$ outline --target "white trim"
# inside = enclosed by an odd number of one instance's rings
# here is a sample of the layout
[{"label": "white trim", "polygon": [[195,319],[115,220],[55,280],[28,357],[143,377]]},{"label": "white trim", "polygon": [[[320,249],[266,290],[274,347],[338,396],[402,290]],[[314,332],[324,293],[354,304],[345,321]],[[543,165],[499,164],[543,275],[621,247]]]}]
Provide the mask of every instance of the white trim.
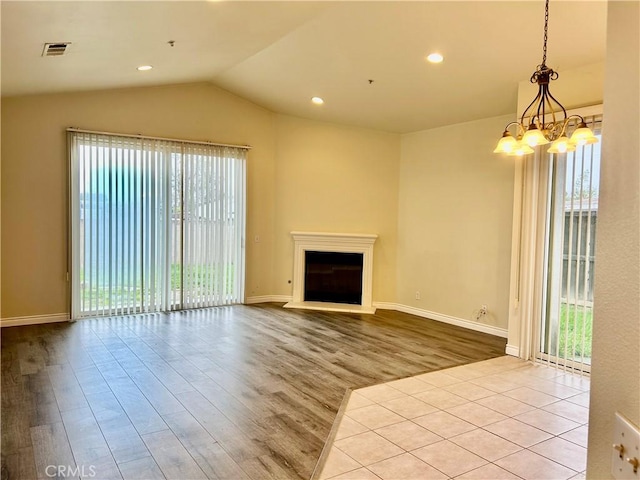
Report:
[{"label": "white trim", "polygon": [[507,338],[507,329],[484,324],[448,315],[400,304],[381,302],[375,302],[374,304],[377,308],[384,309],[394,310],[445,323],[496,336]]},{"label": "white trim", "polygon": [[508,355],[514,356],[515,357],[519,357],[519,348],[517,345],[507,344],[505,349],[505,353]]},{"label": "white trim", "polygon": [[293,297],[286,295],[264,295],[258,296],[247,297],[244,302],[244,304],[274,303],[286,303],[291,301]]},{"label": "white trim", "polygon": [[[301,308],[314,309],[319,302],[304,302],[305,265],[305,251],[312,251],[348,253],[359,253],[363,255],[362,279],[362,297],[359,312],[364,313],[372,313],[376,310],[372,307],[373,275],[373,247],[378,236],[374,234],[328,233],[291,231],[294,242],[293,294],[291,303],[284,307],[291,308]],[[347,311],[353,311],[354,305],[345,304],[353,309]],[[345,311],[332,309],[332,311]]]},{"label": "white trim", "polygon": [[0,327],[5,327],[20,326],[40,324],[53,323],[68,321],[70,321],[70,315],[67,313],[59,313],[57,314],[38,315],[30,316],[14,317],[2,318],[0,321]]}]

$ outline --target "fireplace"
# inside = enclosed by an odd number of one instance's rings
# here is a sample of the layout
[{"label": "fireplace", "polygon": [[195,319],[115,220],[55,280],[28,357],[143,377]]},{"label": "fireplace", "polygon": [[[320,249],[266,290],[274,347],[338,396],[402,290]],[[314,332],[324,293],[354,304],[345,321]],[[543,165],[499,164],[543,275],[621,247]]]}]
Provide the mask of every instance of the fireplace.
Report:
[{"label": "fireplace", "polygon": [[305,276],[304,301],[311,301],[330,302],[361,305],[362,301],[362,278],[363,254],[359,253],[331,252],[305,251]]},{"label": "fireplace", "polygon": [[373,247],[377,234],[356,234],[293,232],[294,246],[293,299],[284,308],[297,308],[364,313],[374,313],[375,309],[372,305]]}]

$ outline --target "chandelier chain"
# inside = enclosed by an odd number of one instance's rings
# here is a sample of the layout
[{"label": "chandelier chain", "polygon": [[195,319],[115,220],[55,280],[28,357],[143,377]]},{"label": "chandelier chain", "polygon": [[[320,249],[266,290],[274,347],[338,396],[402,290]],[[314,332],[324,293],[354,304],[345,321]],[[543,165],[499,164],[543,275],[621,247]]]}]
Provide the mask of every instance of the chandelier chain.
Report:
[{"label": "chandelier chain", "polygon": [[[530,82],[538,85],[538,93],[522,113],[520,120],[508,123],[494,152],[517,156],[521,156],[534,153],[534,147],[551,143],[548,153],[559,154],[575,151],[578,145],[585,145],[598,142],[597,138],[587,126],[584,118],[576,114],[568,116],[565,108],[551,93],[549,89],[550,81],[555,80],[559,77],[557,72],[546,66],[548,33],[549,9],[549,0],[545,0],[545,11],[542,64],[538,65],[530,78]],[[567,137],[567,129],[572,118],[576,120],[571,138]],[[516,130],[515,136],[510,132],[509,128],[515,125]]]},{"label": "chandelier chain", "polygon": [[543,56],[542,67],[546,66],[547,49],[548,29],[549,7],[549,0],[546,0],[545,7],[545,19],[543,45]]}]

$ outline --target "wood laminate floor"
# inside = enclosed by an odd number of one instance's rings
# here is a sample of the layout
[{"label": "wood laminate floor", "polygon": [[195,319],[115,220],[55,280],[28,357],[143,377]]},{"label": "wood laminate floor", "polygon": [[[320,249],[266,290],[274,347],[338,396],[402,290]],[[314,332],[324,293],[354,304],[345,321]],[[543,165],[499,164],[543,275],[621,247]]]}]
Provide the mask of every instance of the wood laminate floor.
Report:
[{"label": "wood laminate floor", "polygon": [[396,312],[380,311],[375,316],[282,309],[279,305],[265,304],[257,306],[235,306],[174,313],[84,320],[79,322],[2,328],[2,479],[68,478],[72,477],[144,479],[161,478],[289,479],[310,478],[347,388],[357,388],[503,355],[504,339]]}]

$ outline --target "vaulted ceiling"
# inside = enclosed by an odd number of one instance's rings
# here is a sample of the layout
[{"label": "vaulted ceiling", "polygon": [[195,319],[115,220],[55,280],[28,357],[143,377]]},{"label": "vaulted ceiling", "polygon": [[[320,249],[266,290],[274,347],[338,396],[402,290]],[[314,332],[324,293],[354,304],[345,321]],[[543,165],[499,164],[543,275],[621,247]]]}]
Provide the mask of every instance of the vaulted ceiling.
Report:
[{"label": "vaulted ceiling", "polygon": [[[542,59],[543,0],[491,1],[287,1],[283,2],[99,1],[1,1],[2,96],[208,81],[272,111],[303,117],[402,133],[514,112],[518,82],[527,79]],[[550,0],[548,65],[561,73],[565,70],[605,60],[606,1]],[[65,56],[42,57],[45,42],[72,42]],[[424,57],[435,50],[445,55],[443,64],[429,64]],[[326,101],[320,107],[309,102],[312,96],[320,96]],[[141,73],[136,66],[151,64],[154,69]]]}]

